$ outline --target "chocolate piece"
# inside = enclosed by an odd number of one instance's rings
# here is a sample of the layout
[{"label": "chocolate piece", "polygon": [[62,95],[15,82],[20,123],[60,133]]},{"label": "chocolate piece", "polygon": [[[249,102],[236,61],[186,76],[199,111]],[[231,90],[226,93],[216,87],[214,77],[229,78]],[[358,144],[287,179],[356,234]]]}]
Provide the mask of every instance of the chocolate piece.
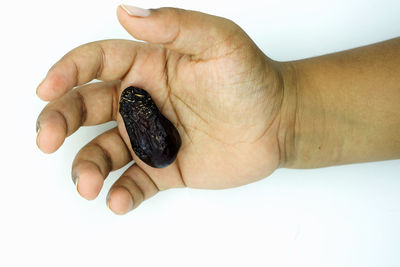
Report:
[{"label": "chocolate piece", "polygon": [[160,168],[166,167],[174,161],[181,145],[181,140],[178,131],[172,123],[162,115],[148,93],[145,90],[132,86],[125,89],[121,94],[119,111],[123,119],[131,144],[133,150],[138,157],[147,164],[153,167]]}]

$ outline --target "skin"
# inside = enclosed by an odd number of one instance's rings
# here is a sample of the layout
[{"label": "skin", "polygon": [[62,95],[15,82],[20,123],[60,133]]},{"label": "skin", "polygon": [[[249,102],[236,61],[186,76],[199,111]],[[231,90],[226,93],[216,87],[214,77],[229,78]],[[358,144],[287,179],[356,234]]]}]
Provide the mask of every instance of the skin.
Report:
[{"label": "skin", "polygon": [[[133,17],[118,7],[117,14],[123,27],[134,37],[146,43],[123,40],[107,40],[86,44],[71,51],[52,67],[37,90],[38,97],[49,102],[38,117],[37,146],[45,153],[55,152],[67,137],[84,125],[94,125],[115,120],[119,126],[96,137],[79,151],[72,165],[72,176],[80,195],[87,199],[96,199],[109,172],[135,161],[110,189],[107,199],[110,209],[117,214],[125,214],[162,190],[180,187],[218,189],[243,185],[266,177],[279,167],[306,168],[373,160],[400,158],[400,108],[400,40],[396,39],[369,47],[295,62],[276,62],[266,57],[240,27],[226,19],[197,12],[168,8],[152,10],[149,17]],[[182,139],[182,146],[174,163],[163,169],[152,168],[138,159],[132,150],[118,107],[121,91],[131,85],[146,89],[161,111],[177,128]],[[103,82],[86,84],[96,78]]]}]

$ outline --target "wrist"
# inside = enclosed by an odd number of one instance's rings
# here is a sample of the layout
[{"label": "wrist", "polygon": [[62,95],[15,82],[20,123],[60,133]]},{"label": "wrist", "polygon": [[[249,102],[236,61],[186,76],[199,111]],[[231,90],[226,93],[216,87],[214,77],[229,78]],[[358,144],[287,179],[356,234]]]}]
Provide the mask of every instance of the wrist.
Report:
[{"label": "wrist", "polygon": [[279,166],[289,168],[295,164],[296,158],[296,127],[298,114],[299,102],[298,82],[297,79],[296,66],[291,62],[279,62],[276,67],[280,81],[281,98],[278,127],[277,135],[280,157],[280,162]]},{"label": "wrist", "polygon": [[284,63],[286,65],[282,70],[283,89],[284,93],[281,110],[282,116],[280,134],[280,138],[281,150],[285,152],[281,166],[288,168],[314,168],[342,164],[348,162],[343,160],[343,154],[345,150],[349,129],[353,128],[351,116],[345,112],[345,110],[339,107],[344,101],[341,95],[333,90],[322,89],[330,82],[324,75],[323,66],[316,67],[307,60],[300,61]]},{"label": "wrist", "polygon": [[[279,63],[279,73],[281,78],[282,102],[281,100],[280,118],[278,130],[278,140],[280,151],[280,167],[289,168],[312,168],[325,166],[334,164],[339,161],[340,144],[334,143],[328,133],[327,124],[327,119],[324,104],[326,102],[317,87],[309,83],[307,72],[303,68],[302,61],[290,62]],[[336,136],[340,136],[339,129],[329,131]]]},{"label": "wrist", "polygon": [[282,92],[278,138],[281,157],[280,166],[291,168],[312,168],[334,165],[399,158],[400,145],[398,132],[400,113],[398,107],[400,93],[398,85],[400,76],[394,74],[398,68],[400,60],[399,53],[400,41],[395,39],[383,43],[341,52],[324,56],[285,63],[277,63],[280,78],[282,82],[280,87]]}]

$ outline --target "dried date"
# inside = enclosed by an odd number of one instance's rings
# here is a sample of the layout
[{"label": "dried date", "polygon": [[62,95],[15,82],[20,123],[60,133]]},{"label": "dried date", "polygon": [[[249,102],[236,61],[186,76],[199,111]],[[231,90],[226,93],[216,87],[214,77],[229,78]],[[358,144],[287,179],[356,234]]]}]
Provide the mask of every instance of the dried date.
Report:
[{"label": "dried date", "polygon": [[178,132],[174,125],[169,120],[163,116],[153,101],[148,93],[144,90],[136,87],[130,86],[123,91],[120,98],[120,102],[119,111],[123,119],[131,144],[133,150],[138,157],[147,164],[153,167],[159,168],[166,167],[174,161],[181,145],[181,140]]}]

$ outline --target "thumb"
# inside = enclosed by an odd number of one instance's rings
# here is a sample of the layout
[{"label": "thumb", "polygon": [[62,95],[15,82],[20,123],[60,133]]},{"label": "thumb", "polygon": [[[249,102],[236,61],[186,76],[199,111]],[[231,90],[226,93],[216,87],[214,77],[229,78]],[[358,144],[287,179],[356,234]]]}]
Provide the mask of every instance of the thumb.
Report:
[{"label": "thumb", "polygon": [[241,29],[231,21],[227,19],[198,12],[172,8],[146,9],[125,5],[120,5],[117,11],[118,18],[123,27],[135,38],[144,41],[155,44],[159,44],[174,51],[195,56],[201,58],[204,53],[210,48],[216,47],[215,44],[222,42],[236,35],[241,35]]}]

